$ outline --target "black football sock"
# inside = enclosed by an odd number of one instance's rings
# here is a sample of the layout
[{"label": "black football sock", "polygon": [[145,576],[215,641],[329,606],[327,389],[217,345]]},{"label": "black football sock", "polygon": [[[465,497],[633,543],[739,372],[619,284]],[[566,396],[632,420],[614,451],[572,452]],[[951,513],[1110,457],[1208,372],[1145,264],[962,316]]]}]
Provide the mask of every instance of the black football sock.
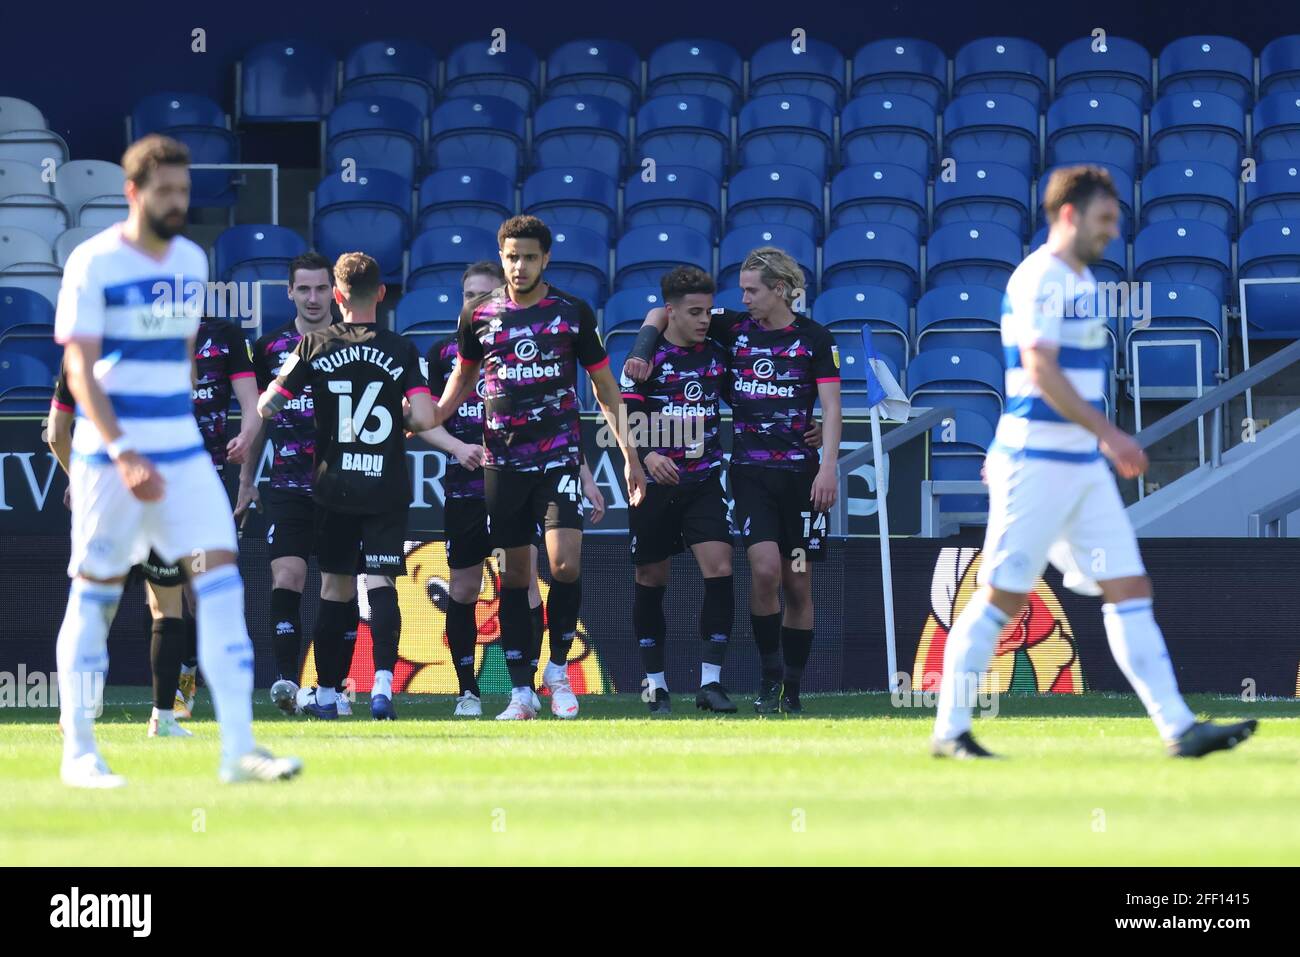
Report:
[{"label": "black football sock", "polygon": [[391,586],[369,590],[368,597],[371,614],[370,622],[373,644],[375,670],[393,671],[396,664],[401,625],[401,617],[396,588]]},{"label": "black football sock", "polygon": [[271,593],[270,607],[273,633],[272,641],[277,679],[286,679],[298,684],[300,677],[301,593],[287,588],[274,588]]},{"label": "black football sock", "polygon": [[799,686],[808,660],[813,639],[813,631],[809,629],[798,629],[782,626],[781,638],[784,661],[784,694],[796,698],[799,693]]},{"label": "black football sock", "polygon": [[512,688],[531,687],[532,672],[527,658],[532,641],[527,588],[515,588],[503,587],[501,591],[499,614],[502,647],[506,660]]},{"label": "black football sock", "polygon": [[532,641],[529,658],[529,664],[532,669],[534,687],[537,671],[540,663],[541,651],[545,635],[545,607],[539,600],[539,604],[530,608],[532,631]]},{"label": "black football sock", "polygon": [[547,600],[546,618],[549,624],[549,635],[550,639],[549,662],[558,666],[565,666],[576,631],[581,599],[581,578],[570,582],[556,581],[552,583]]},{"label": "black football sock", "polygon": [[357,632],[360,621],[359,601],[355,596],[351,603],[349,621],[343,635],[343,639],[340,649],[340,658],[339,681],[336,687],[336,692],[340,694],[346,693],[348,689],[348,680],[355,651]]},{"label": "black football sock", "polygon": [[727,648],[734,622],[734,577],[728,576],[704,579],[705,594],[700,613],[699,625],[701,638],[704,643],[702,651],[702,663],[720,666],[724,663]]},{"label": "black football sock", "polygon": [[448,644],[458,682],[460,694],[471,693],[481,695],[475,674],[475,663],[477,636],[477,624],[476,619],[477,601],[470,603],[461,603],[449,597],[446,613],[446,620]]},{"label": "black football sock", "polygon": [[186,629],[186,642],[184,654],[183,665],[192,670],[197,669],[198,665],[197,646],[197,620],[187,608],[183,616]]},{"label": "black football sock", "polygon": [[781,613],[777,612],[769,615],[750,615],[754,637],[760,656],[762,675],[763,680],[771,682],[780,681],[782,676],[782,662],[780,646],[781,632]]},{"label": "black football sock", "polygon": [[651,586],[635,583],[633,619],[634,634],[638,643],[644,670],[648,675],[665,672],[665,650],[666,624],[663,606],[666,586]]},{"label": "black football sock", "polygon": [[318,687],[332,689],[339,683],[343,649],[343,635],[348,629],[351,618],[351,602],[332,601],[322,598],[319,605],[314,633],[315,656]]},{"label": "black football sock", "polygon": [[158,710],[170,711],[174,707],[180,670],[185,651],[185,622],[178,618],[153,619],[151,630],[150,657],[152,674],[154,705]]}]

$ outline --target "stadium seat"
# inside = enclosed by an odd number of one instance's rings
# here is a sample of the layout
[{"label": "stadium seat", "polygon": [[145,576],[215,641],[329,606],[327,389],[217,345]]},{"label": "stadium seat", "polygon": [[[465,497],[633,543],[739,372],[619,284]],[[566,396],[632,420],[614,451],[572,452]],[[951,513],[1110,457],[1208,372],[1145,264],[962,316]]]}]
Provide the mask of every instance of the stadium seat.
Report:
[{"label": "stadium seat", "polygon": [[920,279],[920,249],[917,237],[902,227],[886,224],[878,225],[858,224],[841,227],[828,234],[823,249],[821,288],[827,290],[847,285],[858,286],[881,286],[892,290],[910,301],[915,299]]},{"label": "stadium seat", "polygon": [[540,61],[534,52],[513,37],[503,51],[496,51],[481,39],[467,42],[457,47],[447,59],[444,97],[469,97],[479,101],[484,97],[498,97],[509,101],[522,111],[530,111],[534,106],[540,87]]},{"label": "stadium seat", "polygon": [[733,176],[728,187],[727,225],[729,229],[750,225],[783,225],[819,239],[824,232],[823,203],[823,180],[807,169],[799,166],[767,165],[744,168]]},{"label": "stadium seat", "polygon": [[1231,273],[1231,241],[1226,233],[1212,226],[1194,221],[1165,220],[1148,226],[1138,232],[1134,244],[1134,277],[1141,282],[1189,283],[1204,286],[1220,301],[1228,298]]},{"label": "stadium seat", "polygon": [[627,163],[628,129],[629,116],[618,102],[588,94],[549,98],[538,107],[533,116],[532,142],[536,168],[587,168],[596,170],[616,181],[621,179]]},{"label": "stadium seat", "polygon": [[438,84],[439,63],[435,52],[419,41],[409,39],[368,41],[356,47],[344,58],[342,97],[346,99],[379,97],[397,99],[409,103],[423,117],[429,114],[433,106]]},{"label": "stadium seat", "polygon": [[1124,171],[1130,179],[1136,178],[1141,167],[1143,152],[1143,113],[1138,104],[1119,93],[1077,93],[1059,97],[1048,108],[1046,120],[1046,162],[1053,166],[1096,162],[1103,159],[1108,164]]},{"label": "stadium seat", "polygon": [[703,39],[683,39],[661,45],[652,52],[647,62],[647,97],[694,95],[709,97],[722,105],[727,114],[734,113],[740,100],[743,82],[743,60],[734,48],[719,41]]},{"label": "stadium seat", "polygon": [[522,189],[523,210],[548,222],[563,222],[594,231],[604,237],[610,245],[616,232],[618,187],[616,181],[593,169],[574,167],[538,170],[527,178]]},{"label": "stadium seat", "polygon": [[741,110],[738,122],[738,142],[739,162],[742,167],[778,164],[796,165],[810,170],[821,180],[826,180],[831,166],[834,118],[832,109],[816,98],[793,94],[753,97]]},{"label": "stadium seat", "polygon": [[1150,169],[1143,178],[1142,225],[1173,219],[1199,221],[1219,228],[1230,236],[1235,236],[1237,228],[1238,177],[1231,171],[1214,163],[1190,162],[1161,164]]},{"label": "stadium seat", "polygon": [[1022,241],[1028,236],[1031,226],[1030,182],[1025,175],[1013,167],[999,163],[962,164],[957,168],[955,180],[938,179],[934,184],[933,215],[935,229],[955,223],[995,223],[1009,229]]},{"label": "stadium seat", "polygon": [[597,95],[616,101],[628,114],[635,110],[640,100],[641,62],[636,50],[622,41],[603,39],[573,39],[554,50],[547,59],[546,96]]},{"label": "stadium seat", "polygon": [[1294,221],[1300,218],[1300,160],[1278,160],[1259,163],[1256,168],[1255,177],[1245,183],[1245,222],[1247,226],[1260,222],[1280,219]]},{"label": "stadium seat", "polygon": [[1161,52],[1158,59],[1159,95],[1163,97],[1172,93],[1217,93],[1232,98],[1243,110],[1252,104],[1254,93],[1254,59],[1252,51],[1240,41],[1225,36],[1187,36],[1172,41]]},{"label": "stadium seat", "polygon": [[401,283],[404,253],[411,230],[411,205],[412,191],[410,182],[385,170],[358,169],[354,180],[345,180],[338,174],[329,175],[319,184],[315,193],[313,224],[314,248],[331,261],[342,253],[362,248],[378,261],[386,283]]},{"label": "stadium seat", "polygon": [[326,146],[325,159],[326,169],[332,171],[344,169],[345,162],[350,161],[354,167],[385,170],[413,183],[424,164],[424,115],[408,102],[396,98],[369,97],[347,100],[341,103],[330,112],[325,125]]},{"label": "stadium seat", "polygon": [[1245,140],[1245,116],[1239,104],[1225,95],[1216,93],[1186,93],[1180,92],[1161,97],[1152,108],[1149,120],[1149,164],[1154,165],[1167,162],[1206,161],[1215,162],[1232,170],[1239,175]]},{"label": "stadium seat", "polygon": [[419,187],[417,231],[421,232],[435,227],[459,225],[495,231],[505,219],[513,215],[515,207],[515,190],[513,182],[496,170],[467,167],[450,167],[435,171],[424,178]]},{"label": "stadium seat", "polygon": [[34,335],[47,338],[52,337],[55,316],[54,305],[43,296],[28,289],[18,287],[0,286],[0,339],[13,335]]},{"label": "stadium seat", "polygon": [[731,155],[731,117],[726,107],[716,100],[702,95],[678,95],[650,98],[639,109],[636,118],[637,137],[633,165],[646,169],[646,159],[653,159],[655,166],[692,166],[703,170],[720,183],[727,178]]},{"label": "stadium seat", "polygon": [[458,167],[476,167],[493,169],[514,183],[519,177],[526,130],[524,111],[514,103],[501,97],[475,96],[448,99],[435,108],[430,120],[429,162],[433,168]]},{"label": "stadium seat", "polygon": [[[1121,235],[1126,238],[1131,238],[1134,228],[1135,189],[1133,179],[1123,170],[1104,162],[1090,163],[1108,171],[1117,190],[1121,211]],[[1048,183],[1051,175],[1059,167],[1051,166],[1040,175],[1037,185],[1037,196],[1039,207],[1036,212],[1039,225],[1045,225],[1047,221],[1043,204]]]},{"label": "stadium seat", "polygon": [[845,57],[832,44],[816,39],[807,39],[805,49],[796,53],[789,38],[764,44],[750,57],[749,94],[751,98],[771,94],[793,94],[812,97],[820,101],[833,111],[838,111],[844,98]]},{"label": "stadium seat", "polygon": [[931,289],[925,293],[917,303],[916,322],[916,353],[936,348],[978,348],[996,357],[1002,357],[1001,328],[1003,289],[986,286],[953,284]]},{"label": "stadium seat", "polygon": [[64,164],[57,169],[53,186],[55,195],[67,209],[73,224],[88,226],[105,226],[125,219],[127,210],[124,194],[125,171],[115,163],[96,160],[75,160]]},{"label": "stadium seat", "polygon": [[907,230],[920,239],[924,239],[928,232],[926,183],[924,177],[906,166],[883,163],[870,163],[847,167],[835,175],[830,187],[831,229],[853,224],[890,224]]},{"label": "stadium seat", "polygon": [[618,241],[616,248],[614,291],[637,287],[650,286],[657,287],[664,272],[680,264],[694,265],[708,272],[712,272],[713,248],[708,237],[688,227],[658,226],[642,226],[627,231]]},{"label": "stadium seat", "polygon": [[62,269],[66,264],[67,259],[76,246],[100,232],[102,228],[95,226],[80,226],[71,228],[56,238],[54,245],[54,252],[57,265]]},{"label": "stadium seat", "polygon": [[[240,145],[237,135],[231,130],[228,116],[216,102],[202,95],[174,92],[161,92],[144,97],[136,103],[129,117],[130,136],[134,139],[152,133],[162,133],[183,143],[189,148],[193,164],[235,164],[240,160]],[[192,170],[191,206],[221,208],[233,206],[237,200],[234,184],[235,173],[221,170]]]},{"label": "stadium seat", "polygon": [[1280,91],[1260,100],[1253,112],[1253,130],[1255,158],[1260,162],[1300,159],[1300,92],[1290,91]]},{"label": "stadium seat", "polygon": [[944,110],[945,153],[956,160],[957,164],[999,162],[1013,166],[1030,177],[1037,171],[1039,158],[1038,138],[1039,130],[1037,110],[1033,103],[1012,94],[990,93],[955,97]]},{"label": "stadium seat", "polygon": [[43,335],[36,331],[29,335],[5,336],[0,344],[0,355],[7,359],[18,357],[24,357],[40,364],[46,372],[48,382],[52,385],[59,372],[62,363],[63,347],[53,339],[53,327],[49,327]]},{"label": "stadium seat", "polygon": [[[851,320],[830,325],[826,331],[830,333],[837,350],[839,359],[840,387],[844,410],[870,409],[865,400],[869,390],[868,379],[869,364],[863,336],[863,322]],[[888,359],[885,364],[891,364]]]},{"label": "stadium seat", "polygon": [[1055,62],[1055,94],[1057,98],[1078,93],[1112,93],[1127,96],[1145,113],[1149,108],[1152,98],[1152,56],[1142,45],[1122,37],[1108,36],[1101,42],[1090,36],[1076,39],[1064,45],[1058,53]]},{"label": "stadium seat", "polygon": [[1007,280],[1023,258],[1022,240],[1013,231],[995,223],[962,222],[936,228],[927,243],[927,267],[925,280],[927,290],[940,286],[956,284],[964,286],[981,285],[1004,289]]},{"label": "stadium seat", "polygon": [[733,286],[719,289],[715,294],[713,302],[715,307],[722,307],[738,312],[749,311],[744,302],[744,293],[740,288]]},{"label": "stadium seat", "polygon": [[551,223],[552,241],[549,263],[546,269],[546,282],[587,301],[593,310],[598,309],[608,296],[608,272],[609,244],[607,238],[598,232],[580,226],[561,223]]},{"label": "stadium seat", "polygon": [[314,122],[322,121],[334,107],[337,78],[337,60],[331,51],[298,37],[290,41],[273,41],[259,44],[244,55],[237,74],[239,122],[244,124]]},{"label": "stadium seat", "polygon": [[307,244],[297,232],[282,226],[266,224],[237,226],[226,229],[219,235],[214,245],[214,279],[223,282],[249,282],[262,279],[287,281],[289,262],[307,251]]},{"label": "stadium seat", "polygon": [[[995,427],[984,415],[966,408],[955,409],[952,417],[944,419],[931,430],[930,463],[930,475],[933,480],[979,481],[986,454],[994,439]],[[940,499],[941,512],[980,513],[988,510],[988,498],[984,495],[949,495]]]},{"label": "stadium seat", "polygon": [[1263,99],[1273,93],[1287,91],[1300,91],[1300,35],[1290,35],[1277,38],[1266,45],[1261,51],[1259,57],[1259,98]]},{"label": "stadium seat", "polygon": [[62,271],[56,264],[51,246],[46,240],[31,231],[16,228],[0,227],[0,286],[17,286],[39,292],[53,305],[57,300]]},{"label": "stadium seat", "polygon": [[65,206],[46,189],[40,192],[14,194],[0,197],[0,227],[11,227],[29,230],[39,235],[52,246],[56,238],[73,225]]},{"label": "stadium seat", "polygon": [[[1199,343],[1201,364],[1200,376],[1202,392],[1214,388],[1222,371],[1224,321],[1221,301],[1201,285],[1153,283],[1147,294],[1148,324],[1135,329],[1136,316],[1126,316],[1123,323],[1124,351],[1128,371],[1127,395],[1134,398],[1136,383],[1145,399],[1187,399],[1197,396],[1196,346],[1186,343]],[[1158,342],[1175,344],[1153,348],[1149,344]],[[1140,357],[1141,368],[1134,374]]]},{"label": "stadium seat", "polygon": [[39,414],[47,412],[53,397],[56,372],[51,370],[44,362],[27,355],[7,350],[0,356],[0,411],[12,414]]},{"label": "stadium seat", "polygon": [[776,225],[747,225],[730,230],[724,235],[719,250],[718,287],[723,289],[737,286],[742,264],[752,250],[767,246],[776,246],[791,255],[803,270],[805,279],[804,298],[811,301],[817,288],[816,265],[816,244],[811,236],[792,227]]},{"label": "stadium seat", "polygon": [[16,131],[39,130],[47,129],[47,123],[40,109],[28,101],[8,96],[0,96],[0,133]]},{"label": "stadium seat", "polygon": [[68,147],[60,135],[48,129],[35,129],[33,130],[11,130],[0,133],[0,161],[13,160],[40,167],[52,158],[56,167],[66,162],[69,157]]},{"label": "stadium seat", "polygon": [[646,315],[650,310],[664,305],[660,287],[656,285],[623,289],[613,294],[604,304],[602,319],[602,334],[607,335],[614,330],[624,327],[639,328]]},{"label": "stadium seat", "polygon": [[1003,363],[983,350],[959,349],[932,349],[915,356],[908,367],[907,390],[913,406],[949,406],[959,413],[964,410],[978,414],[990,423],[996,423],[1002,413],[1005,383]]},{"label": "stadium seat", "polygon": [[840,122],[841,158],[844,166],[887,163],[907,167],[925,179],[934,167],[936,146],[936,113],[927,101],[907,94],[866,92],[856,97],[845,106]]},{"label": "stadium seat", "polygon": [[929,41],[912,38],[889,38],[866,43],[855,55],[852,62],[852,97],[878,93],[907,95],[925,102],[933,113],[939,111],[947,102],[947,58],[941,49]]},{"label": "stadium seat", "polygon": [[1238,246],[1238,276],[1243,280],[1276,278],[1293,281],[1287,282],[1245,285],[1247,324],[1247,335],[1253,339],[1287,339],[1300,338],[1300,220],[1261,222],[1242,231]]},{"label": "stadium seat", "polygon": [[0,160],[0,199],[13,195],[44,193],[48,196],[52,195],[49,182],[43,177],[41,168],[23,162],[12,160]]},{"label": "stadium seat", "polygon": [[[1097,282],[1123,282],[1128,280],[1128,251],[1123,235],[1109,244],[1103,251],[1101,259],[1089,266]],[[1033,235],[1027,251],[1032,252],[1045,242],[1048,234],[1048,227],[1044,225]]]},{"label": "stadium seat", "polygon": [[874,348],[880,357],[886,359],[896,372],[905,368],[910,354],[909,323],[909,305],[902,296],[890,289],[868,286],[843,286],[821,292],[814,304],[812,314],[816,321],[829,329],[849,326],[859,330],[864,323],[872,329]]},{"label": "stadium seat", "polygon": [[394,331],[407,336],[414,331],[423,331],[447,335],[456,331],[463,303],[462,288],[458,285],[438,287],[431,286],[404,291],[397,304],[394,317]]},{"label": "stadium seat", "polygon": [[1018,96],[1033,104],[1036,112],[1041,111],[1046,99],[1048,87],[1048,58],[1046,52],[1033,41],[1012,37],[986,37],[969,42],[958,50],[953,62],[953,94],[955,98],[970,94],[1010,94]]},{"label": "stadium seat", "polygon": [[460,287],[462,275],[467,265],[478,260],[497,260],[498,248],[495,234],[486,230],[464,227],[444,226],[424,231],[414,238],[410,247],[409,268],[404,287],[407,291],[427,287]]},{"label": "stadium seat", "polygon": [[633,173],[624,185],[623,210],[624,228],[629,230],[643,226],[671,225],[688,227],[707,236],[711,242],[717,242],[721,231],[721,188],[717,179],[705,171],[691,166],[670,166],[658,165],[653,180],[646,180],[643,173]]}]

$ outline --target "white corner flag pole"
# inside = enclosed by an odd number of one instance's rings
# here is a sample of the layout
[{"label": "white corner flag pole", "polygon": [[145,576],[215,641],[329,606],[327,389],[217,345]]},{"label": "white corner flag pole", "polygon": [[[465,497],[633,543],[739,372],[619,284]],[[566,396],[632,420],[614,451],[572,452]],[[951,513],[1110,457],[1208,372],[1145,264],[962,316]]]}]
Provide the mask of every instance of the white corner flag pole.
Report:
[{"label": "white corner flag pole", "polygon": [[870,409],[873,458],[876,480],[877,513],[878,517],[882,568],[882,592],[884,611],[887,659],[887,687],[891,693],[895,691],[898,672],[892,587],[892,574],[887,506],[887,481],[884,469],[878,404]]}]

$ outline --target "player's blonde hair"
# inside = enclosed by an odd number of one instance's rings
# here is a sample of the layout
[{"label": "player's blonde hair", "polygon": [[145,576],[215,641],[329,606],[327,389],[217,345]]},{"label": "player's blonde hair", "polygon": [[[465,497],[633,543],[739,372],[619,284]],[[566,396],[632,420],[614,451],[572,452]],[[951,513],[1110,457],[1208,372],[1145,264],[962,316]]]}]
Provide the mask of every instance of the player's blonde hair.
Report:
[{"label": "player's blonde hair", "polygon": [[349,299],[365,301],[377,296],[382,280],[382,275],[376,260],[363,252],[350,252],[339,255],[333,270],[336,285],[342,290]]},{"label": "player's blonde hair", "polygon": [[755,249],[748,254],[741,267],[741,271],[755,271],[760,273],[760,279],[767,288],[775,290],[778,283],[784,284],[782,295],[787,304],[793,302],[799,291],[805,289],[805,277],[802,268],[789,254],[776,247],[769,246]]}]

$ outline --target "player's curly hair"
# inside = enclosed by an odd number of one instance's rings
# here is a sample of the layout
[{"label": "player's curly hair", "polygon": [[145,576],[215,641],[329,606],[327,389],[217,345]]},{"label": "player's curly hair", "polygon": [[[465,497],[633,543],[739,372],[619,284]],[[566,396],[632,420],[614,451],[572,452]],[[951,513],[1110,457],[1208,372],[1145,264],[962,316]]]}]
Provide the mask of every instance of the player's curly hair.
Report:
[{"label": "player's curly hair", "polygon": [[1098,196],[1119,197],[1110,173],[1102,167],[1093,165],[1077,165],[1058,169],[1051,174],[1043,194],[1043,205],[1050,224],[1055,222],[1062,207],[1067,204],[1072,205],[1081,213],[1092,200]]},{"label": "player's curly hair", "polygon": [[151,174],[161,166],[188,166],[191,160],[189,149],[186,145],[172,138],[158,134],[148,134],[130,145],[123,155],[121,163],[126,179],[138,188],[143,187],[147,182]]},{"label": "player's curly hair", "polygon": [[350,252],[340,255],[333,268],[335,283],[346,295],[349,299],[367,300],[377,295],[382,281],[381,271],[375,259],[362,252]]},{"label": "player's curly hair", "polygon": [[552,244],[552,235],[548,226],[539,218],[529,215],[517,215],[505,221],[498,230],[498,248],[503,248],[506,239],[534,239],[539,242],[543,254],[548,254]]},{"label": "player's curly hair", "polygon": [[661,278],[661,291],[665,302],[678,302],[688,294],[712,294],[716,292],[716,285],[712,277],[705,271],[695,266],[681,265],[672,269]]},{"label": "player's curly hair", "polygon": [[781,294],[787,304],[794,302],[799,290],[805,289],[805,277],[802,268],[788,253],[776,247],[769,246],[755,249],[748,254],[741,267],[741,271],[758,271],[763,284],[770,289],[776,290],[779,283],[783,286]]}]

